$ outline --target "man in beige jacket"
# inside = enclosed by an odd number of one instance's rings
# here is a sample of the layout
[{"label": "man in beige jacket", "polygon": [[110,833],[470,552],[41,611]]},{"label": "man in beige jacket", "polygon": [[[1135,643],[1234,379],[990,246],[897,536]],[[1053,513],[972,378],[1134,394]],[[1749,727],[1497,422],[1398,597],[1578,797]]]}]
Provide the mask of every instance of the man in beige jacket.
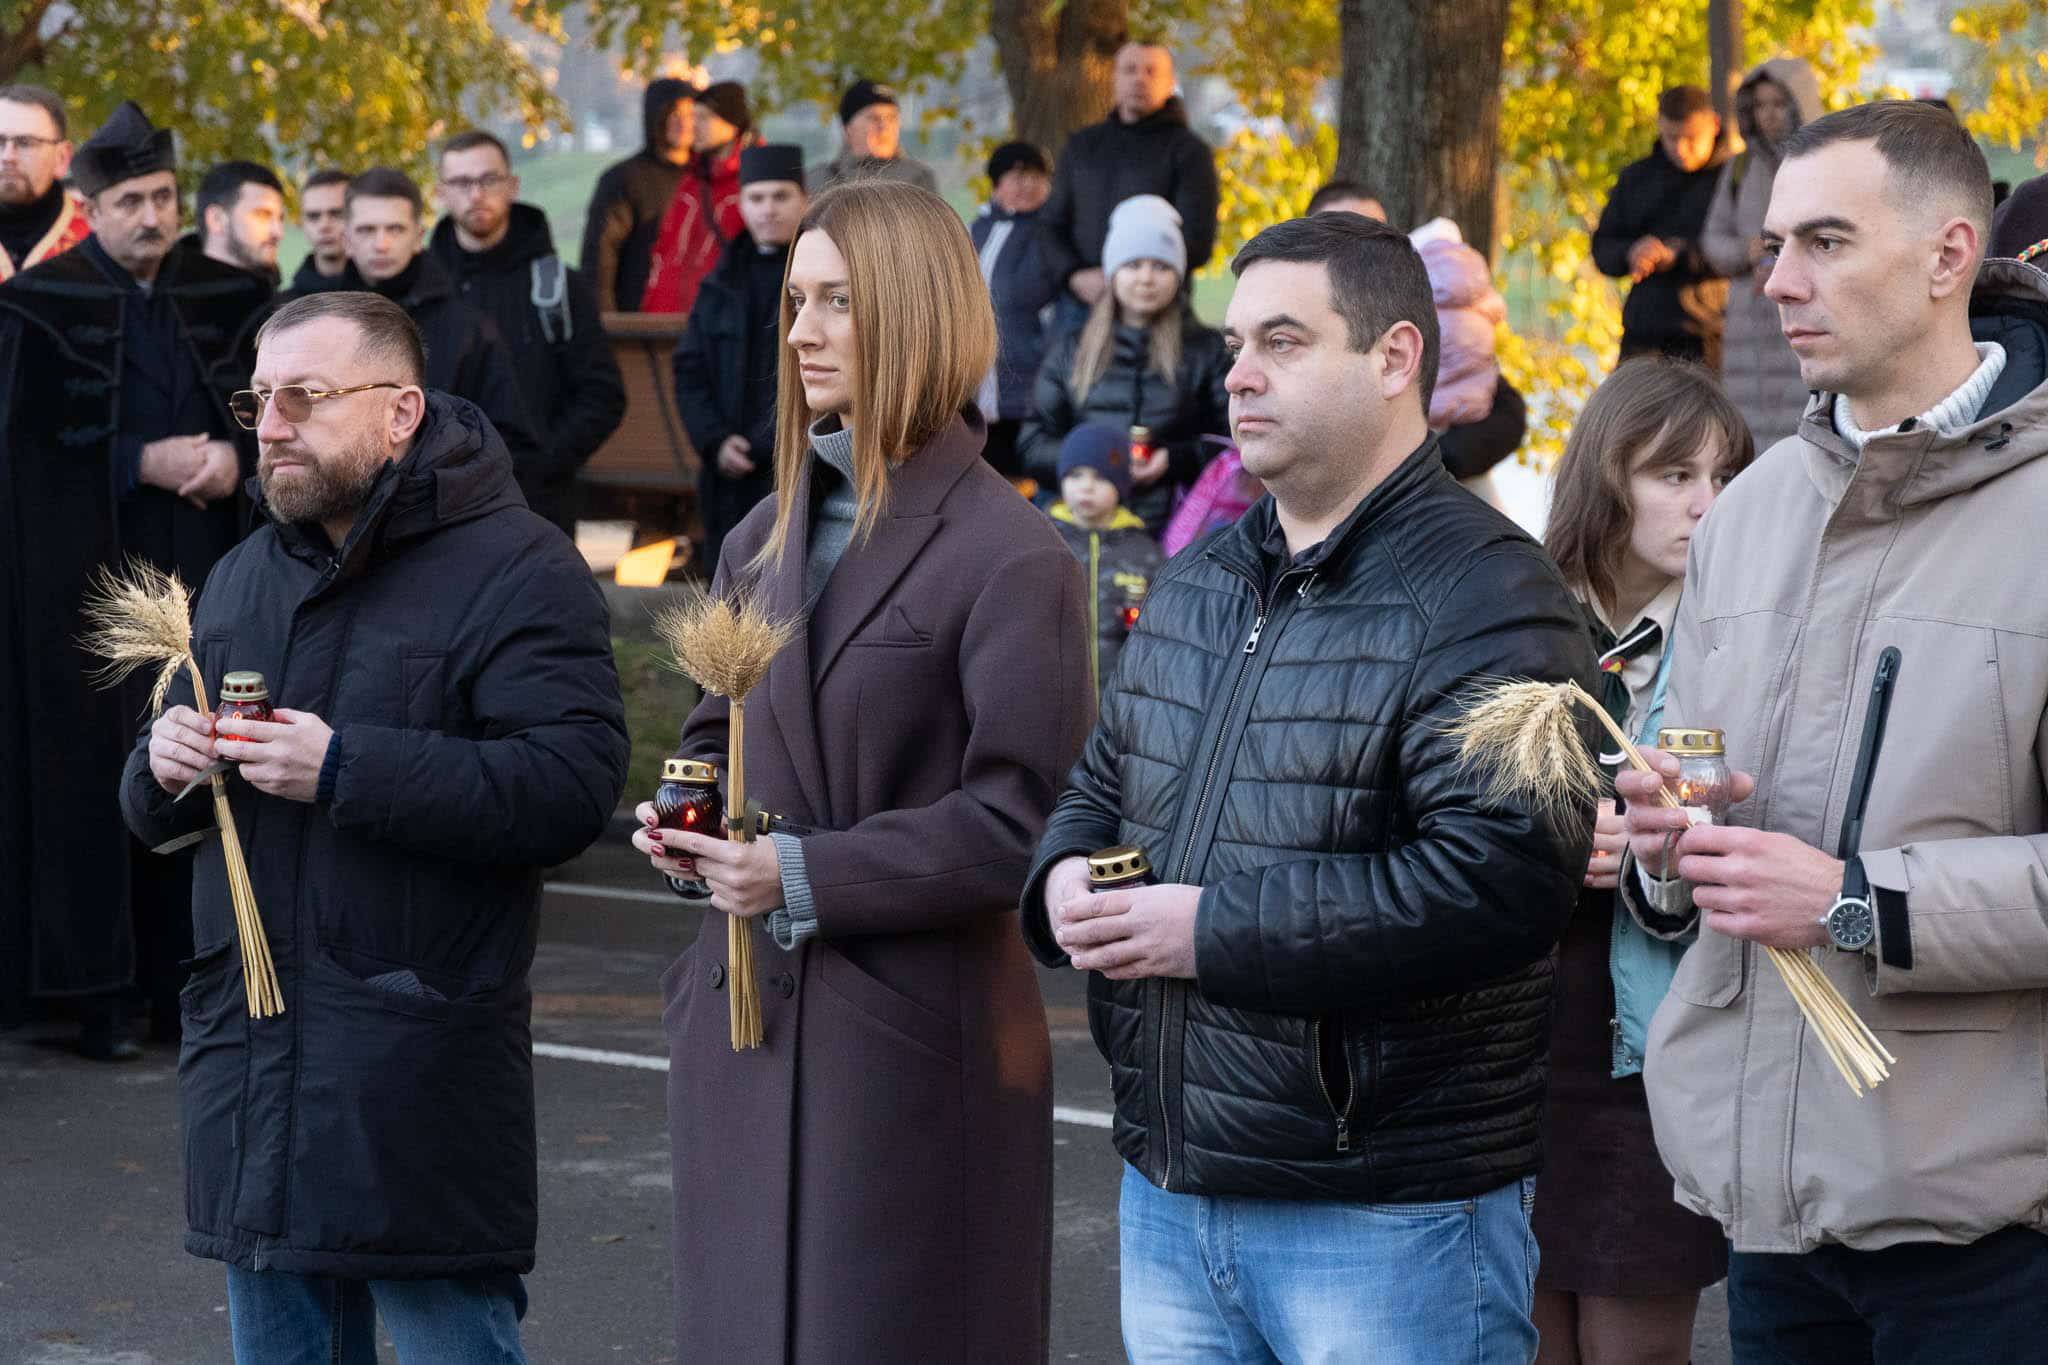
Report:
[{"label": "man in beige jacket", "polygon": [[[1982,259],[1992,201],[1984,157],[1944,109],[1884,101],[1817,119],[1787,140],[1764,229],[1770,293],[1813,396],[1800,427],[1730,485],[1696,535],[1677,621],[1665,724],[1724,728],[1739,802],[1725,826],[1693,828],[1656,802],[1657,778],[1623,774],[1631,846],[1623,886],[1643,927],[1665,936],[1700,929],[1652,1026],[1646,1079],[1659,1145],[1682,1203],[1721,1221],[1731,1237],[1730,1318],[1737,1361],[2031,1361],[2048,1358],[2048,1099],[2043,1020],[2048,969],[2048,461],[2048,278],[2027,265]],[[1809,951],[1898,1060],[1891,1080],[1858,1099],[1835,1071],[1758,944]],[[1858,768],[1871,773],[1861,837],[1842,835]],[[1888,727],[1869,723],[1883,692],[1892,693]],[[1882,729],[1878,760],[1858,761]]]}]

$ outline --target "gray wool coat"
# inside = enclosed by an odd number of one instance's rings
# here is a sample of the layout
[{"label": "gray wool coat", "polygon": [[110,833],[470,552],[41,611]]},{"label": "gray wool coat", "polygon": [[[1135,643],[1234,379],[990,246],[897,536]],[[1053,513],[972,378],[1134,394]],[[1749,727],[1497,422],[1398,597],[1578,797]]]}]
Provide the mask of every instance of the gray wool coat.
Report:
[{"label": "gray wool coat", "polygon": [[[1050,1050],[1043,1005],[1015,911],[1035,844],[1093,719],[1082,572],[1048,521],[981,460],[982,420],[967,413],[891,473],[890,501],[870,539],[847,548],[806,625],[747,703],[746,790],[770,810],[819,831],[802,839],[820,932],[787,953],[757,929],[754,945],[765,1019],[765,1047],[737,1054],[728,1045],[726,917],[714,914],[664,977],[675,1214],[673,1247],[679,1360],[721,1362],[1044,1362],[1049,1322],[1052,1170]],[[797,490],[791,554],[759,580],[773,611],[799,614],[810,504],[808,467]],[[738,582],[772,526],[773,499],[757,507],[728,538],[717,576],[721,590]],[[728,707],[712,697],[688,718],[679,754],[725,762]]]},{"label": "gray wool coat", "polygon": [[1761,291],[1767,275],[1751,267],[1748,244],[1760,235],[1778,165],[1778,153],[1757,134],[1752,113],[1756,86],[1766,79],[1777,83],[1792,99],[1795,128],[1822,113],[1817,80],[1807,63],[1789,57],[1764,61],[1747,76],[1736,97],[1737,122],[1749,147],[1724,165],[1702,236],[1701,248],[1714,269],[1729,276],[1722,349],[1723,385],[1749,424],[1759,454],[1796,430],[1810,393],[1800,376],[1797,358],[1783,339],[1777,305]]}]

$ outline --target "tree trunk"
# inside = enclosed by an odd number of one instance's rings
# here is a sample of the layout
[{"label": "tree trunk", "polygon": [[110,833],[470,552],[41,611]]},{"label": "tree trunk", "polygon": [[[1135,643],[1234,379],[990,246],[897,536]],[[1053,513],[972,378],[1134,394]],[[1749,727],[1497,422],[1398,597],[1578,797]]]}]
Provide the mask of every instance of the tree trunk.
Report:
[{"label": "tree trunk", "polygon": [[1105,118],[1111,104],[1114,57],[1128,35],[1128,0],[1070,0],[1054,5],[1041,0],[992,0],[990,26],[1013,107],[1013,137],[1037,144],[1057,158],[1072,131]]},{"label": "tree trunk", "polygon": [[44,20],[52,6],[54,0],[26,0],[0,31],[0,84],[11,83],[24,68],[41,65],[46,56],[46,45],[41,35]]},{"label": "tree trunk", "polygon": [[1739,145],[1740,137],[1735,118],[1734,97],[1745,72],[1744,35],[1745,0],[1708,0],[1708,31],[1710,66],[1709,90],[1722,126],[1721,145],[1724,150],[1733,150]]},{"label": "tree trunk", "polygon": [[1509,0],[1469,0],[1453,6],[1430,0],[1340,0],[1339,177],[1364,182],[1383,203],[1393,224],[1409,228],[1438,215],[1457,222],[1467,242],[1491,258],[1495,229],[1502,62]]}]

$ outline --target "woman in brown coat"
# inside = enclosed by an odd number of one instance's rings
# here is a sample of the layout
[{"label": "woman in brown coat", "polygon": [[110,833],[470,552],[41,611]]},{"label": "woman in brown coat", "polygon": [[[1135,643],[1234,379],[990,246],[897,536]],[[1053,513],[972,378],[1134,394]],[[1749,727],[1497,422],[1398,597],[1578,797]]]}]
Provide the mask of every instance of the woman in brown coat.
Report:
[{"label": "woman in brown coat", "polygon": [[[633,843],[665,873],[693,872],[712,888],[711,907],[753,922],[766,1030],[762,1049],[735,1053],[729,1042],[725,919],[717,914],[665,975],[679,1360],[722,1362],[1044,1361],[1048,1344],[1051,1197],[1050,1055],[1041,998],[1013,916],[1035,841],[1092,720],[1082,575],[1051,526],[979,458],[984,432],[972,399],[996,351],[991,305],[964,227],[940,198],[913,186],[872,180],[834,188],[811,207],[793,246],[782,317],[776,494],[728,537],[715,578],[718,592],[748,590],[805,626],[748,701],[747,790],[807,833],[739,845],[653,829],[648,805]],[[679,755],[725,763],[727,709],[709,698],[686,723]]]}]

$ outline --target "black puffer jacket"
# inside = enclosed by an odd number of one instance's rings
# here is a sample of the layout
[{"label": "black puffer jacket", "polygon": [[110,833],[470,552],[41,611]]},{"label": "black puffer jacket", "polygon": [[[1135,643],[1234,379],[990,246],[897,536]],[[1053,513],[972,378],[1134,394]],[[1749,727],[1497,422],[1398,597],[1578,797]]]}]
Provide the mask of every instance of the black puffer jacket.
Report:
[{"label": "black puffer jacket", "polygon": [[1116,325],[1110,360],[1099,380],[1077,402],[1070,376],[1081,333],[1068,333],[1050,347],[1038,373],[1033,408],[1019,435],[1019,452],[1024,471],[1049,490],[1058,488],[1057,467],[1061,440],[1078,425],[1098,421],[1125,430],[1137,424],[1149,428],[1153,442],[1167,446],[1170,461],[1165,476],[1149,487],[1134,489],[1127,505],[1156,537],[1172,515],[1174,491],[1192,485],[1214,451],[1201,437],[1229,434],[1229,397],[1223,384],[1232,364],[1221,333],[1187,314],[1183,323],[1181,360],[1176,378],[1170,381],[1151,368],[1148,331]]},{"label": "black puffer jacket", "polygon": [[1157,1186],[1190,1193],[1399,1202],[1459,1199],[1536,1171],[1555,945],[1575,901],[1590,843],[1590,814],[1549,821],[1521,805],[1488,806],[1441,728],[1478,678],[1591,679],[1595,666],[1580,613],[1553,566],[1519,529],[1454,483],[1430,439],[1325,541],[1288,564],[1270,496],[1232,527],[1178,555],[1155,581],[1086,747],[1049,824],[1023,901],[1025,933],[1042,962],[1064,965],[1042,906],[1044,876],[1059,859],[1128,841],[1147,849],[1162,882],[1200,885],[1196,981],[1090,979],[1090,1030],[1112,1066],[1117,1150]]},{"label": "black puffer jacket", "polygon": [[1132,125],[1114,110],[1101,122],[1075,131],[1058,157],[1052,190],[1042,213],[1048,261],[1063,284],[1074,271],[1100,265],[1111,213],[1121,201],[1142,194],[1155,194],[1171,202],[1181,216],[1189,273],[1202,267],[1211,257],[1216,236],[1220,193],[1213,149],[1189,127],[1184,102],[1176,95],[1155,112]]},{"label": "black puffer jacket", "polygon": [[[230,668],[263,671],[277,705],[318,715],[334,730],[317,800],[290,802],[231,779],[229,794],[287,1006],[282,1016],[249,1018],[220,841],[201,843],[193,876],[194,971],[184,994],[179,1082],[188,1251],[248,1268],[361,1278],[435,1277],[532,1268],[538,1214],[528,986],[543,869],[577,855],[603,831],[624,785],[628,746],[604,603],[572,544],[522,505],[505,448],[473,405],[435,393],[410,455],[386,469],[337,557],[316,530],[267,524],[219,562],[194,616],[195,653],[212,697]],[[176,805],[149,773],[146,731],[129,758],[120,793],[128,826],[150,846],[212,825],[212,805],[201,794]],[[171,701],[190,706],[193,691],[181,671]]]}]

